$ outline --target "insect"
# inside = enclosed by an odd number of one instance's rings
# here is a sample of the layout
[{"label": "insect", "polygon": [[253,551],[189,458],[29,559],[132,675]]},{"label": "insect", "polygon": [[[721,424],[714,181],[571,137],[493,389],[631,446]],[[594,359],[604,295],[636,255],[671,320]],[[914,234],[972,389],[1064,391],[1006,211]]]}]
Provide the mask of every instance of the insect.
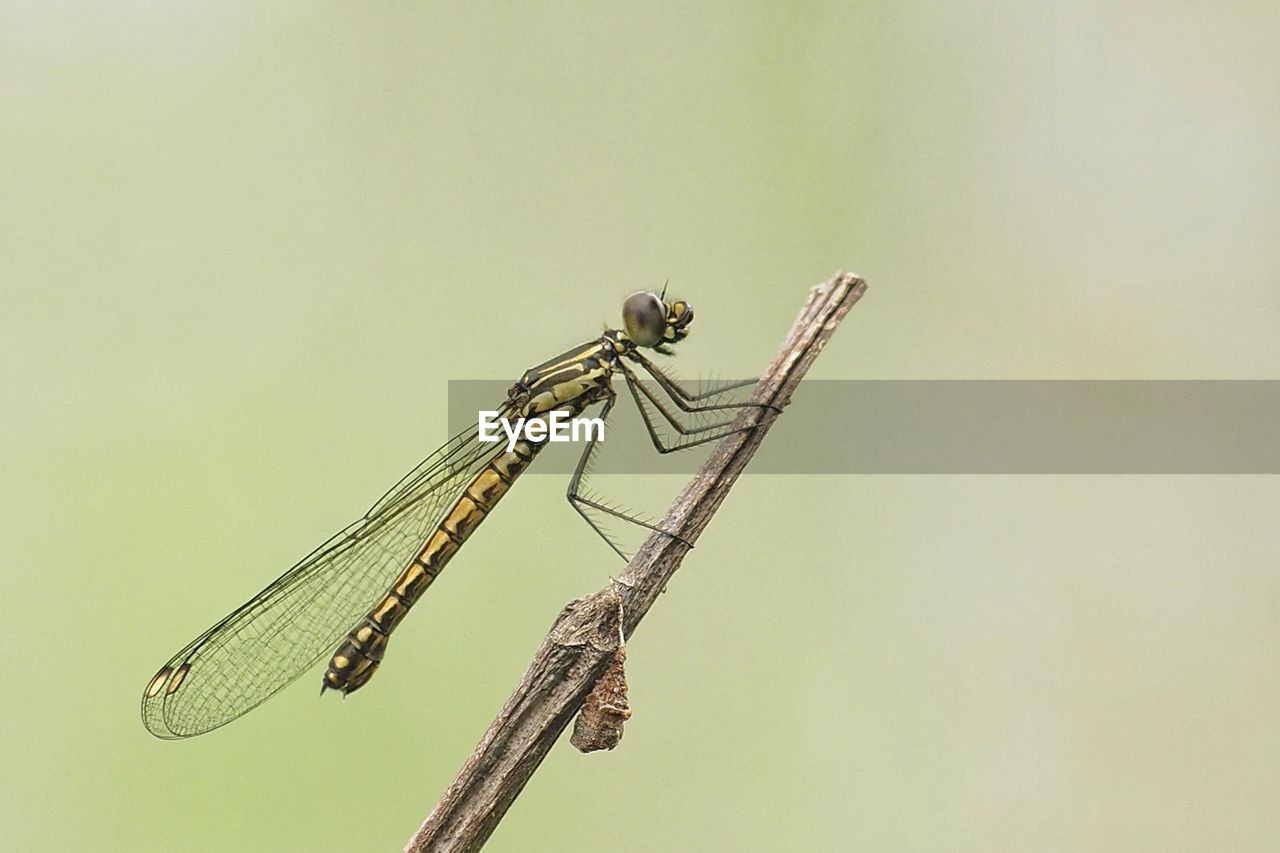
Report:
[{"label": "insect", "polygon": [[[158,738],[185,738],[213,730],[252,710],[330,654],[321,688],[346,694],[365,686],[382,663],[391,633],[547,442],[527,436],[508,446],[482,443],[474,429],[457,434],[399,481],[364,516],[329,539],[259,593],[182,648],[149,680],[140,702],[143,724]],[[663,293],[638,292],[623,304],[623,329],[610,331],[526,371],[498,410],[501,417],[548,421],[556,411],[576,417],[595,405],[603,422],[618,399],[611,381],[620,374],[638,407],[654,447],[662,454],[703,444],[732,431],[730,410],[763,404],[724,401],[723,393],[753,382],[732,383],[697,394],[683,386],[646,357],[645,348],[668,356],[687,335],[695,312],[686,301],[668,301]],[[596,513],[611,516],[658,531],[658,527],[585,495],[581,485],[601,435],[587,441],[567,486],[567,500],[620,556],[627,557],[598,524]],[[707,412],[724,413],[722,420],[693,426],[689,416],[708,418]],[[658,415],[679,435],[665,442]]]}]

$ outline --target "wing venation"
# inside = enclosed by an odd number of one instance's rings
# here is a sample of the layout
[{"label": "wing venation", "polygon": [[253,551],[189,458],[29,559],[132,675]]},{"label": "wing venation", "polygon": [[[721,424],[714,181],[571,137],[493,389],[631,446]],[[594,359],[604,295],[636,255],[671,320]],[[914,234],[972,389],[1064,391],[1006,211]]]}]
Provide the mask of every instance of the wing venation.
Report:
[{"label": "wing venation", "polygon": [[210,731],[244,714],[302,675],[337,646],[347,631],[364,615],[426,540],[459,491],[501,448],[479,443],[473,429],[453,437],[391,488],[363,517],[337,533],[259,593],[175,654],[149,682],[142,699],[142,719],[150,733],[162,738],[182,738]]}]

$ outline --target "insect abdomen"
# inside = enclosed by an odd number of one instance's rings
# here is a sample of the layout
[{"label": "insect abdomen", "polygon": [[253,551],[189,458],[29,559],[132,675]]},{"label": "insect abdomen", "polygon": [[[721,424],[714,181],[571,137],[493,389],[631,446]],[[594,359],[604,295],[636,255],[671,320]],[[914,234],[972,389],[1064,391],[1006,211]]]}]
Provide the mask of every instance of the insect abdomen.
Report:
[{"label": "insect abdomen", "polygon": [[381,599],[347,636],[332,657],[323,682],[323,687],[349,693],[360,688],[370,680],[380,663],[390,634],[443,569],[456,552],[533,460],[543,444],[520,441],[509,451],[498,454],[475,477],[446,513],[425,544]]}]

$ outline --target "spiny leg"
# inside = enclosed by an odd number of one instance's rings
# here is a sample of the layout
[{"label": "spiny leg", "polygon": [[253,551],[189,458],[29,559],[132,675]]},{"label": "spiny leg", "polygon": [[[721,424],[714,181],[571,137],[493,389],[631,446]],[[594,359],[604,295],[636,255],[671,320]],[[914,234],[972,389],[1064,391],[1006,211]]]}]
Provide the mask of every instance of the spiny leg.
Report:
[{"label": "spiny leg", "polygon": [[771,404],[754,402],[721,403],[703,406],[693,405],[699,401],[714,397],[739,388],[754,386],[758,380],[752,379],[735,382],[703,392],[695,393],[683,387],[679,382],[637,351],[628,352],[628,358],[641,366],[667,393],[680,409],[687,412],[709,411],[751,407],[779,409]]},{"label": "spiny leg", "polygon": [[[737,432],[744,432],[755,428],[753,424],[733,429],[725,429],[733,424],[733,418],[700,427],[689,427],[682,424],[629,369],[623,366],[622,371],[628,387],[640,411],[652,444],[661,455],[684,450],[714,441]],[[681,434],[681,438],[667,445],[641,395],[648,398],[659,410],[674,429]],[[722,408],[739,408],[747,406],[761,408],[777,408],[764,404],[739,404]],[[699,433],[721,430],[710,435],[696,437]]]},{"label": "spiny leg", "polygon": [[[586,443],[567,488],[566,497],[571,505],[604,541],[625,561],[631,559],[586,510],[590,508],[642,527],[671,536],[691,548],[692,544],[678,535],[615,508],[583,496],[580,491],[589,462],[602,436],[593,435]],[[598,416],[602,422],[606,422],[610,411],[617,400],[617,394],[610,388],[604,404]]]},{"label": "spiny leg", "polygon": [[[684,422],[678,413],[672,411],[654,391],[644,384],[636,374],[625,366],[620,366],[629,389],[638,406],[645,408],[644,403],[637,395],[642,394],[663,416],[670,426],[682,435],[694,435],[730,425],[733,420],[732,416],[714,423],[694,425]],[[685,414],[705,414],[706,409],[690,412],[686,410]]]},{"label": "spiny leg", "polygon": [[[732,418],[719,422],[697,426],[685,424],[625,363],[619,363],[630,392],[639,408],[652,444],[662,454],[684,450],[717,440],[727,435],[752,429],[754,425],[725,430],[734,423]],[[628,355],[652,377],[684,413],[700,413],[753,408],[781,410],[772,404],[753,402],[719,403],[698,406],[697,401],[708,399],[735,389],[755,385],[757,380],[746,380],[729,384],[703,393],[694,393],[684,388],[642,355],[634,351]],[[675,538],[692,548],[692,544],[676,534],[597,501],[584,497],[580,493],[586,470],[599,441],[593,437],[587,443],[572,476],[566,496],[575,509],[613,550],[626,561],[627,556],[596,521],[587,514],[586,508],[597,510],[625,521]],[[683,438],[668,446],[658,431],[651,414],[641,398],[641,394],[656,406],[665,419]],[[616,402],[616,394],[611,388],[599,416],[603,422]],[[711,431],[717,431],[710,435],[692,438]]]}]

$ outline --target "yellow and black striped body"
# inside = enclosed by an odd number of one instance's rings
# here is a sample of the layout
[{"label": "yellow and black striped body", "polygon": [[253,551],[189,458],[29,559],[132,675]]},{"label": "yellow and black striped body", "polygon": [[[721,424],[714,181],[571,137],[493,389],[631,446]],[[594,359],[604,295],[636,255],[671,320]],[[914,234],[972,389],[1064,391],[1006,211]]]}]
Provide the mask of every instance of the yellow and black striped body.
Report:
[{"label": "yellow and black striped body", "polygon": [[[510,488],[513,482],[532,462],[547,441],[519,440],[510,451],[498,452],[469,483],[385,595],[350,632],[334,654],[322,681],[325,688],[350,693],[367,683],[381,663],[390,634],[467,539]],[[518,415],[527,419],[546,419],[552,411],[563,411],[573,418],[609,392],[609,384],[619,354],[627,344],[607,334],[603,338],[577,348],[528,371],[508,393]]]},{"label": "yellow and black striped body", "polygon": [[424,545],[382,598],[349,634],[333,656],[324,678],[324,686],[347,693],[360,688],[371,678],[381,661],[390,634],[461,546],[536,456],[540,445],[520,440],[511,451],[498,454],[472,481],[448,511]]},{"label": "yellow and black striped body", "polygon": [[526,415],[544,413],[564,406],[587,394],[592,402],[607,388],[620,356],[630,345],[623,333],[609,331],[601,338],[570,350],[527,371],[508,393]]}]

